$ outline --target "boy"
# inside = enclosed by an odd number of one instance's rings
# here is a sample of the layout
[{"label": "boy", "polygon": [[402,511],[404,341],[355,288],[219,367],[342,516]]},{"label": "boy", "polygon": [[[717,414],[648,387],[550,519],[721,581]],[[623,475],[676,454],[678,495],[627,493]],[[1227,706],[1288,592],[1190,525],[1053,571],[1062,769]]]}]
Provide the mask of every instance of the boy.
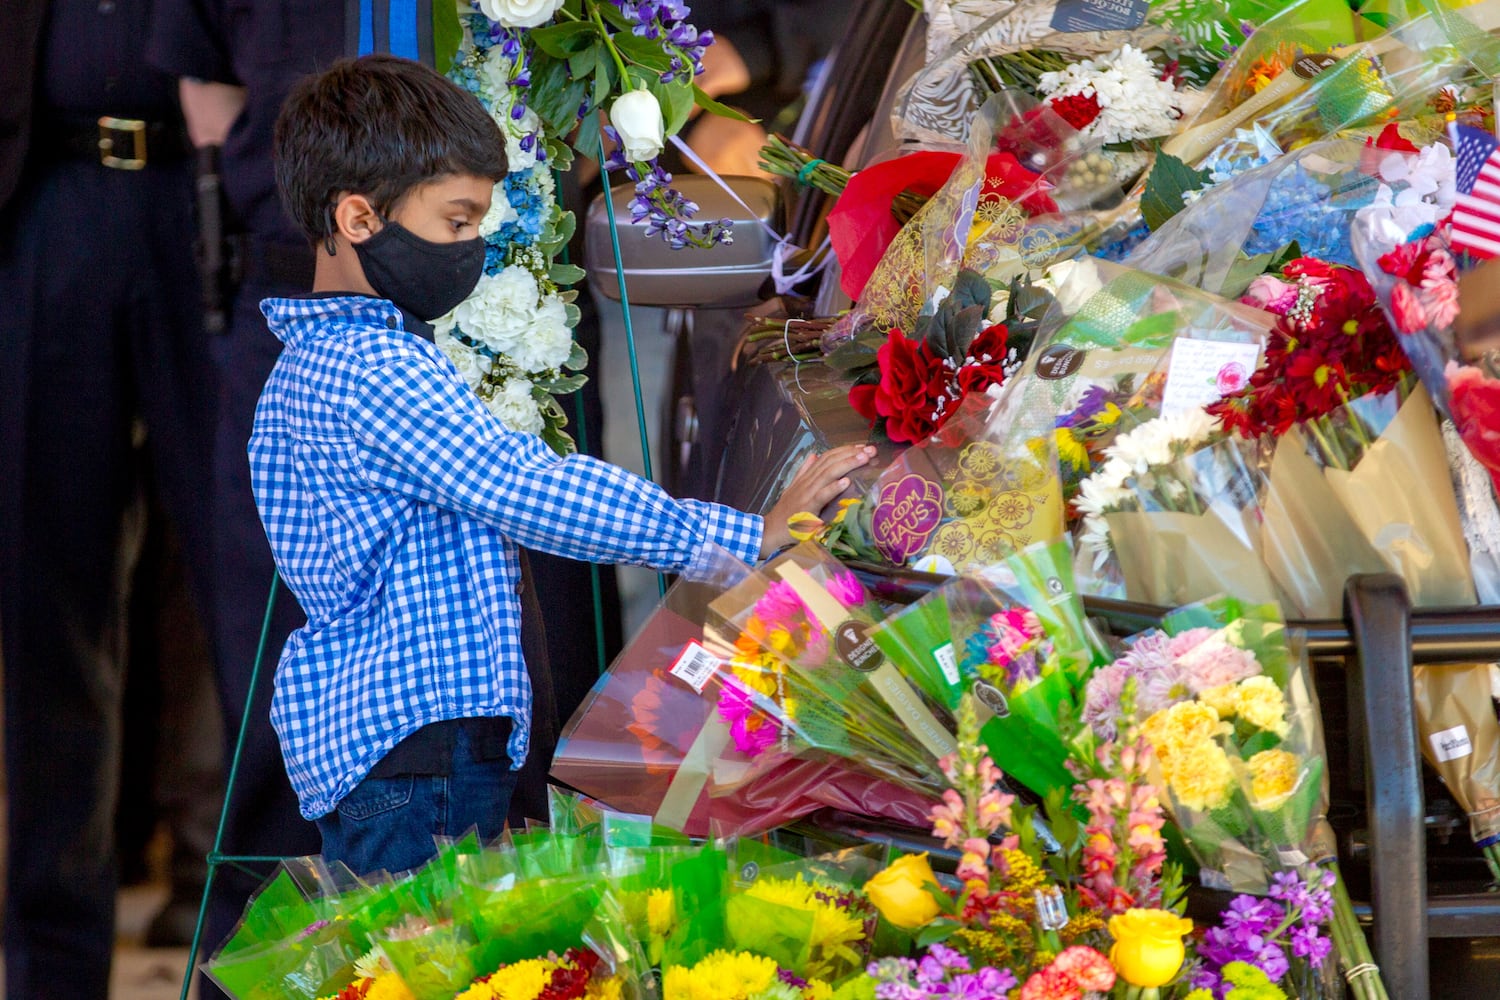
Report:
[{"label": "boy", "polygon": [[434,854],[434,835],[498,836],[529,737],[530,694],[519,636],[517,545],[587,560],[631,562],[679,572],[706,558],[711,542],[750,562],[788,541],[787,515],[824,506],[847,486],[846,473],[868,461],[874,449],[850,446],[809,460],[765,520],[701,501],[676,501],[652,484],[586,456],[557,457],[538,437],[509,432],[489,413],[434,344],[429,324],[465,299],[482,273],[485,251],[477,229],[505,167],[501,133],[474,98],[419,64],[379,56],[343,62],[298,86],[283,109],[275,139],[277,181],[288,209],[316,247],[316,277],[311,297],[267,300],[261,306],[284,348],[260,399],[249,448],[254,491],[278,567],[309,616],[308,625],[290,636],[277,669],[272,718],[303,814],[319,824],[325,856],[361,873],[414,868]]}]

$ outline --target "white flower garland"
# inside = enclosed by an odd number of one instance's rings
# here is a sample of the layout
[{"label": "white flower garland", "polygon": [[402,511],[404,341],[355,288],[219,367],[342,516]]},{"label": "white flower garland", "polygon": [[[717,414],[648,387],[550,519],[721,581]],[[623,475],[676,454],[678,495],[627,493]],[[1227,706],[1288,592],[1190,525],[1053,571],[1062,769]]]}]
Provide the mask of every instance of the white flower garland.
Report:
[{"label": "white flower garland", "polygon": [[567,419],[553,395],[575,391],[585,380],[578,372],[588,359],[571,334],[579,319],[574,292],[563,287],[582,278],[582,270],[553,262],[572,232],[573,218],[558,205],[551,167],[560,154],[560,143],[549,141],[535,112],[518,101],[517,78],[526,73],[519,46],[509,45],[481,13],[464,16],[465,39],[449,76],[478,97],[505,134],[509,175],[495,187],[490,210],[479,229],[488,246],[485,272],[470,297],[435,323],[436,343],[494,415],[513,431],[540,434],[558,452],[573,451],[573,444],[562,429]]}]

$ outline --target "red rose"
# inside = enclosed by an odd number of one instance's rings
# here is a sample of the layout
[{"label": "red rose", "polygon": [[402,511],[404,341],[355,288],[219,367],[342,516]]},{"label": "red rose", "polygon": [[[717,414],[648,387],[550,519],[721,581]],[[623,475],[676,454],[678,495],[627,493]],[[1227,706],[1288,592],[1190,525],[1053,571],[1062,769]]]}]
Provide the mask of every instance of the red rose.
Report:
[{"label": "red rose", "polygon": [[869,419],[886,418],[886,434],[895,442],[916,442],[930,435],[941,422],[933,416],[947,401],[934,398],[934,387],[940,391],[946,387],[946,378],[941,361],[933,358],[923,343],[909,339],[899,330],[892,330],[876,354],[880,377],[876,386],[857,386],[849,392],[851,405]]},{"label": "red rose", "polygon": [[996,324],[982,331],[971,344],[963,361],[959,366],[953,380],[959,390],[958,394],[961,399],[972,392],[982,392],[992,386],[1002,384],[1005,378],[1004,365],[1008,348],[1008,329],[1002,324]]}]

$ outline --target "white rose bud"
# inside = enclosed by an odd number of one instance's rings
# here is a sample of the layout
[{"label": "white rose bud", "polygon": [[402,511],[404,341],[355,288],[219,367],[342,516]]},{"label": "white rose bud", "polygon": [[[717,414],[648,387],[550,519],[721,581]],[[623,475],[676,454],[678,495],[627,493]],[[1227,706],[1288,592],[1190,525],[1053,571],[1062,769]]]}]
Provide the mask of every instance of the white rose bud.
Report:
[{"label": "white rose bud", "polygon": [[564,0],[479,0],[480,11],[488,18],[507,28],[528,28],[540,26],[551,20],[558,9],[563,6]]},{"label": "white rose bud", "polygon": [[632,162],[648,161],[659,155],[663,149],[665,125],[661,109],[654,95],[644,88],[625,93],[617,99],[609,112],[610,122],[619,134],[626,158]]}]

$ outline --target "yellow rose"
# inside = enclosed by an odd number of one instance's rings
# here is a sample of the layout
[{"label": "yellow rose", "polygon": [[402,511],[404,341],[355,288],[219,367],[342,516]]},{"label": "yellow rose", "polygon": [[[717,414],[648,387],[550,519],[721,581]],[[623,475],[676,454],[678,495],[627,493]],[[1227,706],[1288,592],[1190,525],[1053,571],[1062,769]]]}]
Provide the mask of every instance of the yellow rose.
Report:
[{"label": "yellow rose", "polygon": [[938,886],[926,853],[901,856],[865,884],[865,894],[885,919],[896,926],[907,929],[914,929],[927,925],[941,913],[938,903],[929,890]]},{"label": "yellow rose", "polygon": [[1143,988],[1159,987],[1169,982],[1177,975],[1185,958],[1185,949],[1182,938],[1192,930],[1192,921],[1164,910],[1133,908],[1110,919],[1107,928],[1115,940],[1109,957],[1119,975],[1132,985]]}]

